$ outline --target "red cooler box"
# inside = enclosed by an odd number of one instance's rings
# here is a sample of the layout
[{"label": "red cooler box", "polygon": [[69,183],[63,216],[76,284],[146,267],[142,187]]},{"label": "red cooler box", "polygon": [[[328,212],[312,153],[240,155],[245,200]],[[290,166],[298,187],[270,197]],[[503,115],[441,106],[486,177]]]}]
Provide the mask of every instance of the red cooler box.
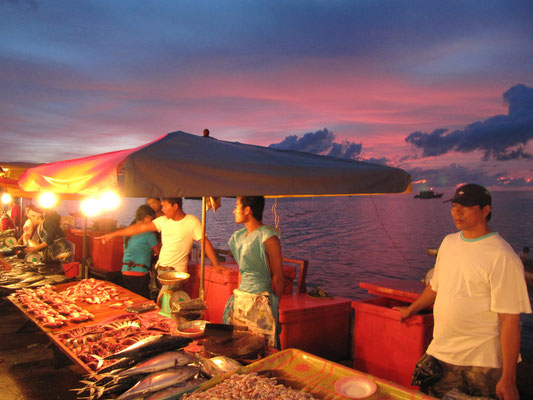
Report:
[{"label": "red cooler box", "polygon": [[279,318],[281,326],[280,341],[282,350],[288,348],[295,348],[335,361],[345,360],[349,358],[349,347],[351,308],[351,299],[337,297],[331,298],[315,298],[306,294],[284,295],[280,302]]},{"label": "red cooler box", "polygon": [[[211,265],[206,265],[205,270],[205,298],[207,309],[205,313],[205,319],[214,323],[221,323],[225,304],[234,291],[238,286],[238,266],[235,264],[221,264],[223,265],[232,268],[232,271],[217,272]],[[200,266],[189,262],[188,267],[188,272],[191,278],[184,284],[184,288],[190,296],[194,298],[199,296],[200,278]],[[292,294],[296,272],[296,268],[291,266],[284,266],[284,294]]]},{"label": "red cooler box", "polygon": [[433,326],[433,316],[431,312],[416,315],[400,324],[400,312],[391,309],[395,306],[405,306],[409,304],[393,299],[381,297],[351,302],[355,312],[354,321],[354,368],[361,371],[395,382],[407,387],[418,388],[411,385],[412,374],[416,363],[424,353],[432,338]]},{"label": "red cooler box", "polygon": [[90,254],[93,262],[93,266],[99,270],[103,271],[112,272],[121,271],[122,267],[122,261],[124,252],[123,248],[124,244],[123,237],[117,237],[103,243],[103,242],[92,237],[90,239],[91,243],[90,250]]}]

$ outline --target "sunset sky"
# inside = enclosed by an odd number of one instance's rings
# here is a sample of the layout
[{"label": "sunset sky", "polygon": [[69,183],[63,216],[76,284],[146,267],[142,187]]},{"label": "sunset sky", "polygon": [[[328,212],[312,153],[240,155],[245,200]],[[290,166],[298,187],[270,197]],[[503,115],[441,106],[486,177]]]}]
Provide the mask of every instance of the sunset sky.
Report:
[{"label": "sunset sky", "polygon": [[230,1],[218,0],[133,1],[113,0],[76,1],[0,0],[0,161],[49,162],[139,146],[166,133],[179,130],[200,134],[205,127],[218,139],[300,150],[381,163],[406,169],[418,183],[413,189],[452,187],[468,180],[494,188],[533,188],[533,1],[417,1],[341,0]]}]

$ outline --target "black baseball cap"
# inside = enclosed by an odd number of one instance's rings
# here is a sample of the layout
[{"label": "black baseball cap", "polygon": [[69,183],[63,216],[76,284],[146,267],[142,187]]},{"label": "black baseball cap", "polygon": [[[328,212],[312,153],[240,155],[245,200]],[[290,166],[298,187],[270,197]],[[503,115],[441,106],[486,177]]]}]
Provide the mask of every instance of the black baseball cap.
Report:
[{"label": "black baseball cap", "polygon": [[491,205],[492,201],[490,193],[487,189],[482,186],[475,184],[466,184],[457,188],[454,197],[444,202],[448,202],[457,203],[467,207],[471,207],[477,205],[483,207],[487,205]]}]

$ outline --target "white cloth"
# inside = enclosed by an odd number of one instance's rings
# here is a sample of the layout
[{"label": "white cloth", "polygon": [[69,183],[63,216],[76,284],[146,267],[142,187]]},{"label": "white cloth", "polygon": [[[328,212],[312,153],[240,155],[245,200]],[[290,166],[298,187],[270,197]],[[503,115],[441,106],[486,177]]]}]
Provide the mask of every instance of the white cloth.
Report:
[{"label": "white cloth", "polygon": [[202,233],[201,223],[197,217],[187,214],[182,220],[175,221],[165,216],[159,217],[152,221],[161,234],[162,246],[159,257],[158,265],[161,266],[171,267],[178,272],[187,272],[187,267],[188,257],[194,241],[201,239]]},{"label": "white cloth", "polygon": [[465,239],[460,232],[445,237],[439,249],[434,273],[431,283],[432,289],[437,292],[434,307],[434,328],[433,339],[426,352],[445,362],[456,365],[500,368],[502,364],[499,336],[500,328],[498,313],[518,314],[523,313],[532,313],[524,277],[522,264],[510,245],[498,233],[492,233],[476,239]]}]

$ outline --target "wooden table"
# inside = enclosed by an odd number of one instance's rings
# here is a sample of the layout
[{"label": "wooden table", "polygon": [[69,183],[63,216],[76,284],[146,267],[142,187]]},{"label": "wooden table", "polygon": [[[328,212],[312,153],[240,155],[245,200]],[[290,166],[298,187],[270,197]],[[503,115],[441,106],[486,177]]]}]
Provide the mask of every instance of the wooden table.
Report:
[{"label": "wooden table", "polygon": [[[50,328],[43,326],[41,322],[30,313],[27,310],[12,294],[6,298],[12,303],[30,320],[49,337],[50,340],[66,355],[75,363],[79,365],[89,373],[95,372],[90,368],[72,352],[67,348],[57,336],[59,334],[77,328],[101,324],[115,319],[121,316],[129,314],[125,309],[128,305],[117,309],[108,306],[120,302],[131,301],[133,306],[144,303],[151,301],[126,289],[107,281],[105,285],[115,287],[120,298],[99,304],[91,304],[84,302],[76,302],[75,304],[94,315],[94,319],[80,323],[74,323],[70,322],[58,328]],[[71,282],[53,286],[59,293],[65,290],[69,287],[75,285],[80,282]]]}]

